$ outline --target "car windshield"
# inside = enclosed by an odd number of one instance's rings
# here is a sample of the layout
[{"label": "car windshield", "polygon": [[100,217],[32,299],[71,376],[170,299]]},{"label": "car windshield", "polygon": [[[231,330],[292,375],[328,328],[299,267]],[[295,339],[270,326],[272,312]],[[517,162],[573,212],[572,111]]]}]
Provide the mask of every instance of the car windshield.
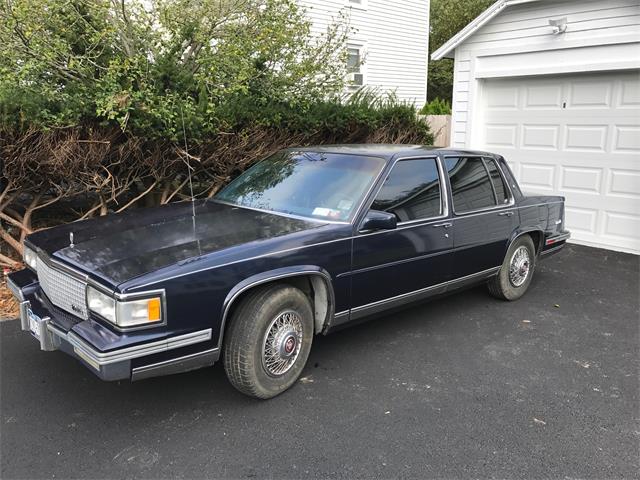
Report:
[{"label": "car windshield", "polygon": [[301,216],[337,221],[346,221],[351,218],[361,200],[385,164],[383,158],[331,153],[309,152],[280,152],[258,163],[243,173],[216,195],[215,199],[236,205]]}]

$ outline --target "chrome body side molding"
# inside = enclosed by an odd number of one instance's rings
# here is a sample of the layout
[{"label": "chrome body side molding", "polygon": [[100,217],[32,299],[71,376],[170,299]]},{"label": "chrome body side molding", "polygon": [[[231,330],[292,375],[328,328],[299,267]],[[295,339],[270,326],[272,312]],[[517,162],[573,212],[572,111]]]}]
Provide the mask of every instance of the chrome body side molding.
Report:
[{"label": "chrome body side molding", "polygon": [[134,368],[132,369],[131,380],[134,381],[160,376],[176,374],[211,366],[219,359],[220,350],[217,348],[207,350],[191,354],[152,364]]},{"label": "chrome body side molding", "polygon": [[[111,352],[99,352],[89,345],[78,336],[72,332],[66,334],[66,340],[73,346],[75,351],[79,351],[99,365],[107,365],[112,363],[130,360],[137,358],[191,345],[212,339],[212,329],[208,329],[199,331],[173,337],[158,341],[122,349]],[[64,333],[56,330],[56,335],[65,335]]]},{"label": "chrome body side molding", "polygon": [[570,232],[567,232],[562,234],[550,237],[547,238],[545,242],[546,245],[552,245],[555,243],[565,241],[569,239],[571,235]]},{"label": "chrome body side molding", "polygon": [[417,301],[455,289],[490,277],[499,271],[499,266],[470,275],[438,284],[414,291],[392,297],[368,304],[356,307],[351,310],[350,320],[353,320],[377,313],[402,305],[412,302]]}]

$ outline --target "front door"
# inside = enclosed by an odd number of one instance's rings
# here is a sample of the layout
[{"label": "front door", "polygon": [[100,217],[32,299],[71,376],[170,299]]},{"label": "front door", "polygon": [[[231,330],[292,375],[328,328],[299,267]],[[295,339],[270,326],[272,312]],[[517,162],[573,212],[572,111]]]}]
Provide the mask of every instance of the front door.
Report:
[{"label": "front door", "polygon": [[395,213],[398,223],[397,229],[391,230],[357,233],[353,241],[352,280],[352,319],[370,313],[378,307],[387,307],[390,302],[401,301],[406,297],[414,296],[448,280],[451,272],[451,253],[453,241],[446,197],[443,192],[442,171],[437,158],[403,159],[395,164],[371,205],[371,209]]}]

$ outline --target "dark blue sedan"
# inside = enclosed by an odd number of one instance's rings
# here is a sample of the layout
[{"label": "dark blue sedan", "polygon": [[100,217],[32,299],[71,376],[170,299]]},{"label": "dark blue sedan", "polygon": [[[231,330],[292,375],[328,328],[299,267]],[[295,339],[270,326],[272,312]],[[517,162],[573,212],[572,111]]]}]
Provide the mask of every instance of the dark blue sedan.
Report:
[{"label": "dark blue sedan", "polygon": [[141,379],[207,367],[222,358],[229,379],[242,393],[261,398],[273,397],[290,387],[302,373],[315,336],[376,313],[482,282],[496,298],[514,301],[527,291],[538,259],[561,249],[570,235],[564,228],[564,197],[555,196],[527,196],[522,193],[504,159],[491,153],[394,145],[357,145],[300,148],[281,151],[249,168],[212,199],[178,203],[82,221],[34,233],[25,240],[25,269],[10,275],[9,284],[20,303],[22,329],[34,335],[43,350],[61,350],[73,356],[104,380]]}]

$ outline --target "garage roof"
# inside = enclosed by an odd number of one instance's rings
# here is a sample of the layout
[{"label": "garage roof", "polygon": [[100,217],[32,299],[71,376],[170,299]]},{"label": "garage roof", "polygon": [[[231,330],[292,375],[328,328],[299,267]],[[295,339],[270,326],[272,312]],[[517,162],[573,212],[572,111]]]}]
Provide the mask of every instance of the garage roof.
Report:
[{"label": "garage roof", "polygon": [[431,60],[438,60],[444,58],[453,58],[453,51],[470,36],[474,34],[477,30],[503,11],[506,8],[515,5],[537,2],[542,0],[498,0],[482,13],[433,53],[431,55]]}]

